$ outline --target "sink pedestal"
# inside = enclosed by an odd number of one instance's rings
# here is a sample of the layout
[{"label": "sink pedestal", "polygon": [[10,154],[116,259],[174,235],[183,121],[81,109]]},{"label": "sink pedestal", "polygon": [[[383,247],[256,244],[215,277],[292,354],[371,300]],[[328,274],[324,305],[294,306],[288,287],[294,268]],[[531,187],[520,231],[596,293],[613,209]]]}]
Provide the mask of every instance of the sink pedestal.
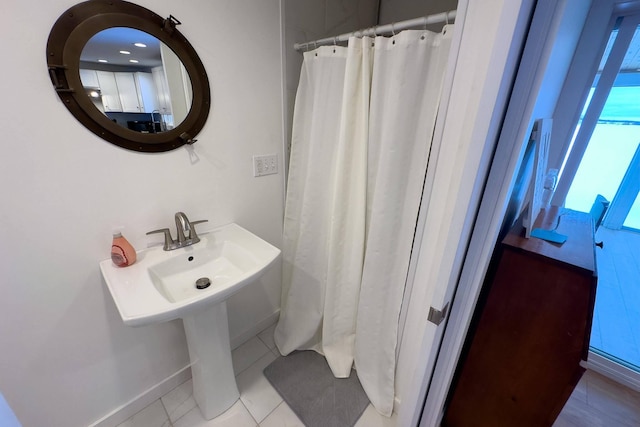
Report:
[{"label": "sink pedestal", "polygon": [[155,246],[139,252],[136,263],[125,268],[117,268],[111,259],[100,261],[100,269],[124,323],[131,326],[139,326],[182,318],[186,334],[190,357],[195,401],[206,419],[215,418],[233,405],[239,397],[232,364],[229,335],[226,300],[241,289],[256,281],[279,257],[280,250],[236,224],[232,223],[214,229],[200,236],[200,243],[166,252],[162,247]]},{"label": "sink pedestal", "polygon": [[194,398],[200,409],[205,419],[209,420],[218,416],[232,406],[240,396],[235,379],[231,355],[226,302],[222,301],[204,310],[198,311],[192,315],[183,317],[183,320],[191,362]]}]

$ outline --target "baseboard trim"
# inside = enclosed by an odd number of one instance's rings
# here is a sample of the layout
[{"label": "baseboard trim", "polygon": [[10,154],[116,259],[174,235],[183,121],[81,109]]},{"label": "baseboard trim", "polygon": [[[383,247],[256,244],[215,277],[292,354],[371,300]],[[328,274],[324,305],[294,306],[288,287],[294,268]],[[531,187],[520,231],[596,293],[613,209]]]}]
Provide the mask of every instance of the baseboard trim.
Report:
[{"label": "baseboard trim", "polygon": [[640,374],[633,371],[625,367],[590,350],[587,363],[587,368],[599,373],[615,381],[636,391],[640,392]]},{"label": "baseboard trim", "polygon": [[[126,403],[116,408],[106,415],[93,423],[88,427],[115,427],[123,422],[179,385],[191,378],[190,364],[170,376],[144,391]],[[231,348],[234,349],[241,345],[278,321],[280,310],[277,310],[270,315],[231,339]]]},{"label": "baseboard trim", "polygon": [[90,425],[90,427],[114,427],[120,424],[179,385],[183,383],[191,378],[190,364],[153,386],[139,394],[128,402],[115,409],[97,421]]},{"label": "baseboard trim", "polygon": [[234,337],[231,337],[230,342],[232,350],[238,347],[246,342],[261,332],[274,324],[278,321],[280,313],[279,308],[270,315]]}]

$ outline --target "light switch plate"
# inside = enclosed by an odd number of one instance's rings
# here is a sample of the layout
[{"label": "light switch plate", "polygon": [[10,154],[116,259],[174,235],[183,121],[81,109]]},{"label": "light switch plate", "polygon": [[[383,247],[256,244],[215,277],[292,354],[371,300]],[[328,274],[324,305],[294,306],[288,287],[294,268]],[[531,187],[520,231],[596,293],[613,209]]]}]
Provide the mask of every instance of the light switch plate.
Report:
[{"label": "light switch plate", "polygon": [[253,155],[253,167],[254,177],[256,177],[278,173],[278,163],[276,154],[269,155]]}]

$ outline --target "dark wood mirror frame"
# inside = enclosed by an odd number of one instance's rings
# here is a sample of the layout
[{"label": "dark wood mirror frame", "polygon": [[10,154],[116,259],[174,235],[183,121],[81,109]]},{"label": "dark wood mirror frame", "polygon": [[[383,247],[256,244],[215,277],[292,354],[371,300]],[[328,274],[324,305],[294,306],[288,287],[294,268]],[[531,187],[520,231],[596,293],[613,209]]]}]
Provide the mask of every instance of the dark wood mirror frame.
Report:
[{"label": "dark wood mirror frame", "polygon": [[[71,7],[58,18],[50,33],[47,45],[47,61],[50,77],[56,91],[66,107],[84,126],[103,139],[126,149],[142,152],[160,152],[172,150],[186,144],[195,142],[194,138],[202,128],[207,119],[210,107],[210,87],[205,69],[197,54],[189,42],[175,27],[179,22],[172,16],[166,19],[143,7],[120,0],[90,0]],[[99,32],[112,27],[128,27],[140,30],[154,36],[175,52],[187,71],[192,84],[193,94],[191,109],[184,120],[174,128],[162,133],[140,133],[123,127],[113,122],[94,105],[86,94],[80,79],[79,67],[82,50],[89,39]]]}]

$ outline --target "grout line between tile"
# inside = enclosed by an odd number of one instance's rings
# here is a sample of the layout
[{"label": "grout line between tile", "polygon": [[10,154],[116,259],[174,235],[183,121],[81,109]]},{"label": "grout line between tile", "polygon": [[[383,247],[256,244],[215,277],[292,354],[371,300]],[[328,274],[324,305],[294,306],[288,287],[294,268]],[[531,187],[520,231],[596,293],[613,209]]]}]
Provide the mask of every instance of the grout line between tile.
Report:
[{"label": "grout line between tile", "polygon": [[[260,335],[266,331],[268,329],[272,327],[270,326],[271,327],[267,328],[256,335],[261,342],[268,348],[271,350],[274,350],[270,347],[270,343],[269,343],[260,337]],[[273,344],[274,348],[277,348],[273,337],[272,335],[270,342],[271,340],[271,344]]]},{"label": "grout line between tile", "polygon": [[270,352],[272,352],[270,348],[260,339],[258,335],[255,336],[257,339],[267,350],[268,351],[262,354],[254,361],[251,364],[235,374],[235,378],[236,377],[248,369],[259,360]]},{"label": "grout line between tile", "polygon": [[162,398],[160,398],[157,400],[161,402],[160,403],[167,417],[168,425],[169,427],[173,427],[173,423],[166,407],[163,401],[162,402]]},{"label": "grout line between tile", "polygon": [[[253,366],[254,363],[255,365],[255,362],[253,363],[247,367],[240,371],[235,374],[235,378],[236,378],[243,373]],[[264,357],[264,356],[269,353],[264,353],[264,354],[260,356],[260,358]]]},{"label": "grout line between tile", "polygon": [[[175,420],[175,422],[177,422],[188,414],[195,409],[196,409],[199,411],[200,411],[199,406],[196,404],[193,408],[187,411]],[[175,426],[174,425],[170,418],[171,426],[171,427]]]},{"label": "grout line between tile", "polygon": [[260,426],[262,422],[263,422],[273,413],[283,404],[287,404],[286,403],[284,400],[279,404],[270,412],[264,417],[260,423],[258,423],[258,426]]},{"label": "grout line between tile", "polygon": [[260,340],[258,341],[262,342],[265,346],[265,347],[269,348],[270,351],[271,349],[267,343],[259,336],[259,334],[255,336]]},{"label": "grout line between tile", "polygon": [[257,421],[253,415],[249,410],[240,397],[238,400],[241,404],[245,410],[250,416],[254,421],[256,424],[256,426],[259,426],[260,423]]}]

